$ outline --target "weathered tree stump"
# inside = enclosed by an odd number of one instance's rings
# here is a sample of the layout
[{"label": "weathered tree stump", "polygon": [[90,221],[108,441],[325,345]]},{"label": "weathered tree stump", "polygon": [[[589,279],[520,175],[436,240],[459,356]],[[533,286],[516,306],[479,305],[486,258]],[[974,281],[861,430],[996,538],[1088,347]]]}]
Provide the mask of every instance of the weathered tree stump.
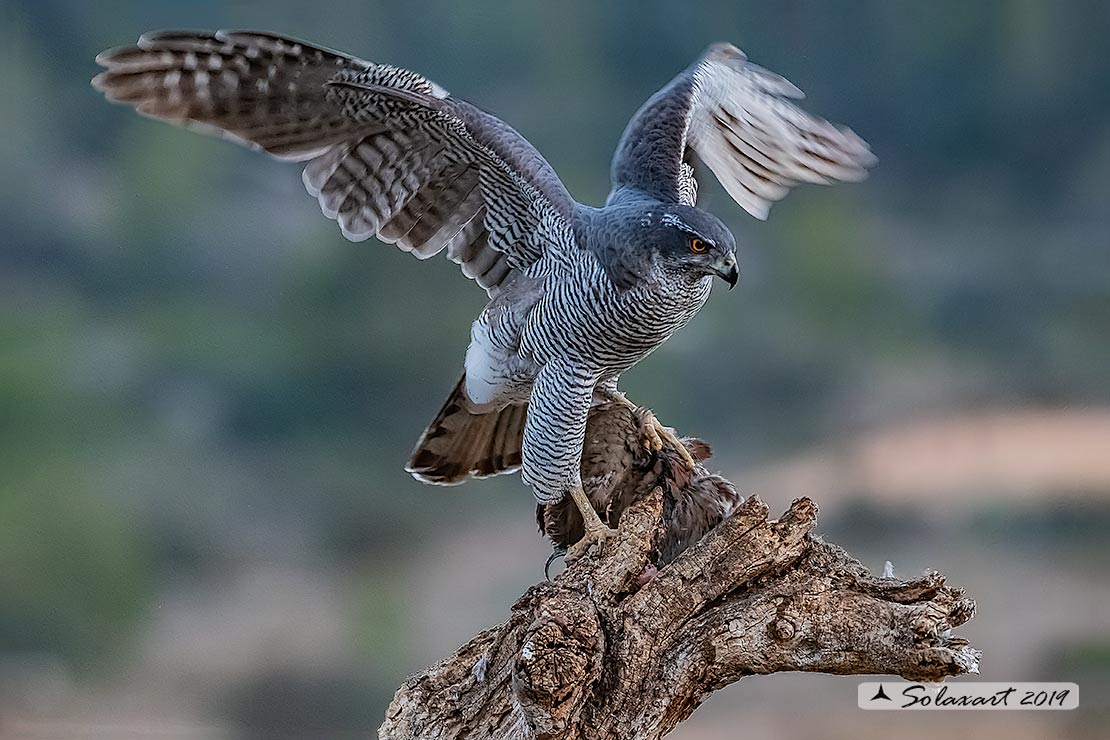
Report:
[{"label": "weathered tree stump", "polygon": [[939,681],[948,676],[977,672],[979,652],[949,631],[973,617],[975,604],[937,572],[909,581],[873,576],[844,550],[813,535],[818,507],[808,499],[797,499],[781,517],[771,520],[766,504],[751,497],[667,565],[659,560],[674,532],[666,520],[683,490],[667,488],[670,467],[650,464],[674,451],[663,450],[633,462],[637,474],[620,477],[626,485],[641,485],[649,472],[658,484],[620,513],[617,539],[573,563],[556,579],[530,587],[512,607],[508,622],[479,633],[449,657],[403,683],[390,705],[378,737],[398,740],[538,738],[544,740],[660,738],[689,716],[712,692],[746,676],[787,671],[806,671],[839,674],[893,674],[912,680]]}]

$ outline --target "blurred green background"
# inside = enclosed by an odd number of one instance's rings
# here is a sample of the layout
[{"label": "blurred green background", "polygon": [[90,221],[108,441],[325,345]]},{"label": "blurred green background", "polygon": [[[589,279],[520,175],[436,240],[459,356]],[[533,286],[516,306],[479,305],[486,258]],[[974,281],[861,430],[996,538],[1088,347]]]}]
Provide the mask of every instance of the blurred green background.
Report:
[{"label": "blurred green background", "polygon": [[157,28],[264,27],[416,70],[510,122],[545,154],[580,201],[604,200],[610,154],[630,113],[712,41],[729,40],[809,93],[808,109],[849,125],[870,142],[881,163],[863,185],[799,189],[758,224],[711,185],[705,203],[736,231],[744,279],[738,291],[716,295],[692,325],[625,378],[626,391],[671,425],[714,442],[716,467],[779,510],[803,493],[822,502],[824,531],[877,570],[890,558],[901,576],[937,566],[979,600],[979,616],[962,631],[986,651],[983,679],[1079,681],[1083,707],[1078,713],[865,714],[854,709],[855,679],[799,675],[747,680],[718,694],[673,737],[928,737],[939,731],[1009,738],[1095,737],[1110,719],[1110,578],[1110,206],[1110,5],[1104,2],[561,2],[83,2],[7,0],[0,13],[0,737],[331,737],[372,733],[399,682],[504,615],[514,596],[540,578],[548,547],[534,531],[529,493],[515,477],[450,489],[421,487],[401,470],[411,446],[453,385],[483,294],[444,259],[421,263],[376,242],[348,244],[302,189],[296,168],[146,119],[103,101],[89,86],[95,53]]}]

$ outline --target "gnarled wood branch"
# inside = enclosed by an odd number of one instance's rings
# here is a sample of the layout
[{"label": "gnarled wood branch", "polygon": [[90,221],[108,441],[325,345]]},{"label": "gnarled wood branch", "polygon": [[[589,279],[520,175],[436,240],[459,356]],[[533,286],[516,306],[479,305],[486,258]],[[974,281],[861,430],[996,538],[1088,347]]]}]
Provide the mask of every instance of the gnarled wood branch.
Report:
[{"label": "gnarled wood branch", "polygon": [[[798,499],[776,520],[758,498],[749,498],[706,534],[667,563],[676,534],[668,515],[682,510],[682,497],[700,476],[676,486],[674,450],[636,456],[617,477],[623,486],[656,485],[619,514],[619,535],[603,548],[573,563],[556,579],[530,587],[512,607],[508,622],[479,633],[449,657],[409,680],[397,691],[378,736],[391,739],[526,738],[569,740],[604,738],[660,738],[688,716],[714,691],[746,676],[784,671],[807,671],[840,674],[892,674],[924,682],[976,671],[980,653],[950,631],[973,617],[975,603],[936,572],[911,581],[875,577],[840,548],[812,535],[818,509],[810,499]],[[619,414],[628,423],[628,410],[616,408],[598,414]],[[599,428],[605,420],[596,414],[590,424]]]}]

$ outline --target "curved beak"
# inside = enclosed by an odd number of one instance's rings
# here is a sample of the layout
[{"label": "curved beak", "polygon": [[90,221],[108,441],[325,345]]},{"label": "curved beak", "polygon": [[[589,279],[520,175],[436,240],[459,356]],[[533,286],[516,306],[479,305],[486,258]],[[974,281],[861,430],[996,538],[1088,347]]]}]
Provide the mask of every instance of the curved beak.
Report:
[{"label": "curved beak", "polygon": [[735,287],[739,279],[739,272],[735,254],[732,252],[727,252],[712,265],[710,266],[710,270],[729,284],[730,290]]}]

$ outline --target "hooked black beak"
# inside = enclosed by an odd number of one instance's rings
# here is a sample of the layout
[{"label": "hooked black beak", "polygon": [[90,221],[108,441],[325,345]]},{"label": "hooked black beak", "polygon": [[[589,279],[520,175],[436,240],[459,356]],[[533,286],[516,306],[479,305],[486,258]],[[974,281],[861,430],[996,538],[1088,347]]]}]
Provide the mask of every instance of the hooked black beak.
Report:
[{"label": "hooked black beak", "polygon": [[714,263],[711,268],[712,272],[727,282],[730,286],[730,290],[735,287],[739,279],[739,272],[735,254],[730,251]]}]

